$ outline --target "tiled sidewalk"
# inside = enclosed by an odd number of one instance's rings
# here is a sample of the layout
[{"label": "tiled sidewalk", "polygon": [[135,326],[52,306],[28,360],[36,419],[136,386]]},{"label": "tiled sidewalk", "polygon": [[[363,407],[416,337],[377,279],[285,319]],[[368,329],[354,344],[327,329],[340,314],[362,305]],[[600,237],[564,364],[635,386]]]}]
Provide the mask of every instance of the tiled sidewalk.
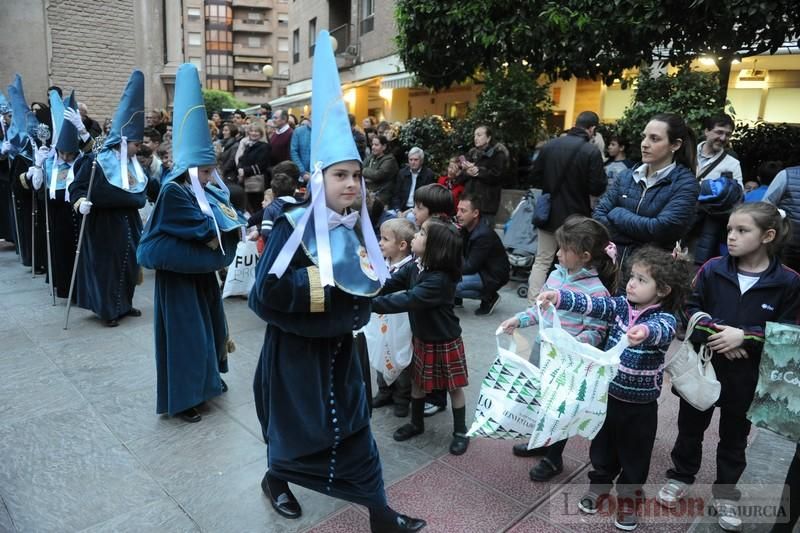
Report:
[{"label": "tiled sidewalk", "polygon": [[[42,277],[32,277],[0,243],[0,445],[0,532],[223,532],[368,531],[366,510],[299,488],[295,490],[305,513],[299,521],[287,521],[275,514],[258,487],[265,468],[265,450],[252,401],[251,382],[263,339],[264,325],[240,298],[225,300],[226,312],[238,349],[231,357],[231,370],[225,377],[231,391],[205,404],[202,423],[190,425],[155,414],[155,373],[152,340],[152,272],[136,291],[135,305],[143,310],[143,317],[124,319],[118,328],[105,328],[88,312],[73,308],[69,331],[63,331],[64,303],[52,306]],[[426,420],[426,433],[402,444],[392,440],[391,433],[404,422],[386,408],[375,411],[372,426],[381,454],[390,501],[398,510],[428,519],[430,532],[612,531],[610,519],[574,517],[561,517],[564,498],[550,491],[575,491],[586,481],[587,441],[575,438],[566,449],[566,470],[553,484],[531,484],[526,473],[534,461],[512,457],[508,441],[474,440],[465,456],[451,457],[446,452],[453,426],[449,410]],[[524,303],[509,285],[494,316],[474,317],[475,301],[460,311],[472,382],[466,391],[468,411],[475,405],[481,379],[495,355],[493,331],[501,320],[522,308]],[[746,480],[760,487],[783,480],[794,445],[760,431],[750,449]],[[665,394],[650,482],[661,480],[675,433],[675,402],[671,394]],[[688,524],[642,526],[641,531],[685,531]],[[711,481],[714,464],[706,459],[700,481]],[[712,455],[716,438],[710,430],[706,450],[707,459]],[[701,526],[713,532],[717,526]]]}]

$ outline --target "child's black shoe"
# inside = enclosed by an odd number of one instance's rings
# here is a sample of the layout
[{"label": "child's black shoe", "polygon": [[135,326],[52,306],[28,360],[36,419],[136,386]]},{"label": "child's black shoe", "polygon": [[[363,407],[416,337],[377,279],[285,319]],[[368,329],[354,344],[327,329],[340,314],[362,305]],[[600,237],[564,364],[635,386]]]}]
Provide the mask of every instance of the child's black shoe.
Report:
[{"label": "child's black shoe", "polygon": [[454,433],[449,449],[450,454],[455,455],[461,455],[465,453],[468,447],[470,439],[466,436],[458,433]]},{"label": "child's black shoe", "polygon": [[424,432],[424,428],[421,428],[411,423],[409,423],[402,426],[395,431],[393,435],[394,440],[400,442],[407,440],[411,438]]},{"label": "child's black shoe", "polygon": [[531,481],[542,482],[548,481],[563,472],[563,462],[555,463],[545,457],[534,467],[530,470],[529,474]]}]

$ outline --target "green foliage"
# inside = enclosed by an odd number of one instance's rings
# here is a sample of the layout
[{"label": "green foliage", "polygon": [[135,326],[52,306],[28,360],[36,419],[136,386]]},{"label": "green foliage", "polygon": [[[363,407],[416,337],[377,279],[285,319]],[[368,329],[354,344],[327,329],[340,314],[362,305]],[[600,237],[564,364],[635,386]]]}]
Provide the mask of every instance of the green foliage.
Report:
[{"label": "green foliage", "polygon": [[414,118],[407,121],[401,129],[400,138],[402,145],[410,148],[416,146],[422,148],[425,152],[425,164],[440,175],[445,172],[449,158],[455,152],[453,132],[451,124],[438,115]]},{"label": "green foliage", "polygon": [[247,107],[247,103],[235,99],[231,93],[224,91],[212,89],[202,89],[205,107],[209,118],[213,112],[220,112],[225,108],[230,109],[243,108]]},{"label": "green foliage", "polygon": [[736,154],[741,163],[743,174],[747,177],[756,177],[758,166],[763,162],[772,160],[781,161],[785,167],[800,164],[800,127],[786,124],[772,124],[759,122],[753,125],[743,124],[738,125],[731,142],[731,147]]},{"label": "green foliage", "polygon": [[623,76],[623,70],[660,60],[683,66],[698,56],[707,54],[717,58],[722,76],[717,91],[725,87],[734,53],[754,54],[773,53],[786,42],[795,41],[800,34],[800,3],[795,0],[731,0],[727,2],[663,0],[616,0],[612,2],[590,2],[586,0],[467,0],[396,0],[396,16],[398,28],[397,47],[404,63],[423,84],[438,90],[474,77],[477,71],[495,71],[500,65],[526,61],[540,73],[549,75],[551,79],[572,77],[601,79],[608,83]]},{"label": "green foliage", "polygon": [[545,131],[545,119],[551,108],[548,85],[541,85],[531,70],[521,65],[513,65],[486,74],[483,88],[474,107],[469,108],[465,118],[449,122],[438,115],[411,119],[404,125],[400,135],[401,143],[406,147],[417,146],[425,150],[427,163],[436,171],[444,173],[450,155],[466,153],[474,144],[474,128],[480,124],[488,125],[493,131],[493,141],[502,143],[509,150],[511,167],[506,174],[515,177],[515,163],[520,155],[527,155],[530,142]]},{"label": "green foliage", "polygon": [[718,111],[724,103],[718,94],[718,79],[716,73],[707,73],[682,69],[675,74],[652,77],[644,70],[637,79],[634,101],[625,111],[622,117],[616,124],[615,132],[629,142],[627,154],[632,160],[640,157],[639,139],[644,128],[653,115],[667,112],[679,114],[696,133],[702,132],[702,122],[704,118]]}]

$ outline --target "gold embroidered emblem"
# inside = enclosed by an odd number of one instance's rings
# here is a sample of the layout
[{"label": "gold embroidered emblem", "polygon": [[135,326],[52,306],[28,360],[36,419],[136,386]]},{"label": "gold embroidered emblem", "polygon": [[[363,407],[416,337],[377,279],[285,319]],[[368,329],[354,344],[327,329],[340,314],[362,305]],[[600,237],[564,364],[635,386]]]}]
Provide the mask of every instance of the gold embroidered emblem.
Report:
[{"label": "gold embroidered emblem", "polygon": [[218,205],[221,211],[229,218],[233,220],[237,220],[237,218],[238,218],[236,213],[232,208],[227,205],[223,203],[219,203]]}]

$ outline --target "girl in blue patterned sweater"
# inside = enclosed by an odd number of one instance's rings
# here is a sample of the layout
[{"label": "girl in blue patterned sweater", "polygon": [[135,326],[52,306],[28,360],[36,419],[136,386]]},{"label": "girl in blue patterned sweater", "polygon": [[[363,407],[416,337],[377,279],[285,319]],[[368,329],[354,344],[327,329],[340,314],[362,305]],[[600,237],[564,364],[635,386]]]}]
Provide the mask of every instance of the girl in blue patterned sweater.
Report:
[{"label": "girl in blue patterned sweater", "polygon": [[631,275],[626,287],[626,297],[591,297],[585,294],[564,290],[542,292],[537,301],[555,305],[557,309],[585,314],[608,322],[610,327],[605,349],[615,346],[626,335],[630,345],[623,353],[617,374],[609,387],[607,416],[602,427],[591,443],[590,456],[593,470],[589,472],[590,489],[577,505],[584,513],[597,513],[599,498],[607,496],[616,479],[618,502],[615,525],[618,529],[631,530],[637,528],[636,501],[641,495],[641,487],[647,480],[657,426],[657,400],[661,391],[665,354],[675,335],[676,321],[674,314],[682,303],[689,276],[688,263],[675,259],[667,252],[648,246],[637,250],[631,260]]}]

